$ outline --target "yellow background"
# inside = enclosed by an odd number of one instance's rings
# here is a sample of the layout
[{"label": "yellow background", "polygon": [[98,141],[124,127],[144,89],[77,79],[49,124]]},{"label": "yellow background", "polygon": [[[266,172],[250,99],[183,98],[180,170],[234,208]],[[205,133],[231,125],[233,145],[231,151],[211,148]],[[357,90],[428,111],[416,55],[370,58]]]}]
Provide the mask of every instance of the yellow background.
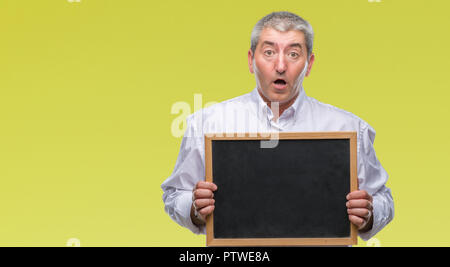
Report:
[{"label": "yellow background", "polygon": [[194,94],[202,94],[204,102],[221,101],[250,92],[256,83],[246,67],[251,28],[263,16],[273,11],[287,10],[298,14],[311,22],[316,33],[315,46],[316,59],[311,76],[303,83],[308,95],[354,113],[372,125],[377,131],[375,146],[379,159],[390,175],[388,186],[392,189],[396,211],[394,221],[376,236],[382,246],[450,246],[449,179],[449,74],[449,2],[440,0],[384,0],[380,3],[372,3],[367,0],[207,1],[82,0],[78,4],[63,0],[0,0],[0,246],[65,246],[69,238],[78,238],[83,246],[204,246],[205,236],[196,236],[172,221],[163,209],[161,183],[172,173],[181,140],[171,135],[171,123],[178,115],[170,112],[174,102],[185,101],[193,108]]}]

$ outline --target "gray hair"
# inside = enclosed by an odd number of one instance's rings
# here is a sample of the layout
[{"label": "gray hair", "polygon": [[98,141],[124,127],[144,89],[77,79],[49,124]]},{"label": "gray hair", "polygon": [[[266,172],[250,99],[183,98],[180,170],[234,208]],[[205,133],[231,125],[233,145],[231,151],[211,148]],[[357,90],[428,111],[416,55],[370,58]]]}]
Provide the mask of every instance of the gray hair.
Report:
[{"label": "gray hair", "polygon": [[251,34],[251,51],[254,56],[259,39],[261,33],[263,29],[268,27],[272,28],[281,32],[285,32],[291,30],[296,30],[304,32],[306,43],[307,48],[308,60],[312,53],[313,45],[314,34],[312,26],[305,20],[297,15],[290,12],[283,11],[281,12],[274,12],[262,18],[254,27]]}]

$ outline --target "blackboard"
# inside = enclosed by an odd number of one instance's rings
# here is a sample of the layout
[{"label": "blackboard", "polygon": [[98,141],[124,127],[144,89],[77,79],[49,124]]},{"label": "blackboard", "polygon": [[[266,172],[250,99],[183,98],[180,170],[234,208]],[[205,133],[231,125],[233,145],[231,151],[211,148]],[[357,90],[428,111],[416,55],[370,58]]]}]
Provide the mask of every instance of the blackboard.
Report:
[{"label": "blackboard", "polygon": [[215,209],[212,215],[207,218],[207,246],[250,246],[345,245],[356,244],[357,237],[356,227],[349,222],[346,205],[346,194],[357,189],[356,166],[356,132],[316,132],[314,133],[278,133],[274,145],[262,145],[270,138],[261,134],[211,135],[205,137],[205,154],[206,180],[213,182],[219,187],[215,194]]}]

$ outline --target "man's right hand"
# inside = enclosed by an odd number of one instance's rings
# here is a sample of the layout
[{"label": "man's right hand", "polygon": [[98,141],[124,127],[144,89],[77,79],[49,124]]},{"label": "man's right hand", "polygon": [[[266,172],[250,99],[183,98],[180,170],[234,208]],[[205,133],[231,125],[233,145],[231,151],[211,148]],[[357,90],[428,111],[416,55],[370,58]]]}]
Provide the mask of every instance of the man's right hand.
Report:
[{"label": "man's right hand", "polygon": [[[215,203],[214,196],[213,192],[217,190],[217,186],[213,183],[209,182],[201,181],[196,184],[196,185],[193,191],[192,196],[193,203],[192,204],[190,213],[192,222],[197,225],[204,225],[206,221],[206,217],[213,212],[214,208],[215,208],[214,203]],[[197,216],[194,214],[197,213]]]}]

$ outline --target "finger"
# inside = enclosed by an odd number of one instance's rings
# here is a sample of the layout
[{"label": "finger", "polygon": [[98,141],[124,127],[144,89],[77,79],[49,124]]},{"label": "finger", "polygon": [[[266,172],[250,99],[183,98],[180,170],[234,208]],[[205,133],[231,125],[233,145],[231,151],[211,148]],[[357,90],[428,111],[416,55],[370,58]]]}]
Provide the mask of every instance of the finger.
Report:
[{"label": "finger", "polygon": [[215,208],[215,206],[208,206],[206,207],[205,207],[201,209],[198,211],[202,216],[206,216],[212,213]]},{"label": "finger", "polygon": [[347,208],[351,209],[356,208],[364,208],[370,210],[372,210],[373,209],[372,204],[371,202],[365,199],[358,199],[356,200],[351,200],[346,203]]},{"label": "finger", "polygon": [[217,185],[213,184],[215,183],[209,182],[201,181],[196,184],[196,188],[194,189],[208,189],[212,191],[216,191],[217,189]]},{"label": "finger", "polygon": [[354,208],[352,209],[348,209],[347,211],[349,215],[354,215],[362,218],[367,220],[368,218],[369,220],[370,212],[368,209],[360,208]]},{"label": "finger", "polygon": [[351,215],[349,215],[349,218],[350,222],[357,226],[359,229],[365,222],[365,220],[357,216]]},{"label": "finger", "polygon": [[214,195],[212,191],[208,189],[197,189],[193,192],[194,198],[195,199],[200,199],[205,198],[210,199],[214,197]]},{"label": "finger", "polygon": [[354,191],[348,194],[347,196],[347,200],[358,199],[366,199],[370,201],[372,201],[372,197],[367,191],[363,190],[358,190],[360,191]]},{"label": "finger", "polygon": [[199,210],[207,206],[214,205],[215,201],[214,199],[197,199],[196,201],[195,199],[195,203],[194,207],[195,206],[197,210]]}]

